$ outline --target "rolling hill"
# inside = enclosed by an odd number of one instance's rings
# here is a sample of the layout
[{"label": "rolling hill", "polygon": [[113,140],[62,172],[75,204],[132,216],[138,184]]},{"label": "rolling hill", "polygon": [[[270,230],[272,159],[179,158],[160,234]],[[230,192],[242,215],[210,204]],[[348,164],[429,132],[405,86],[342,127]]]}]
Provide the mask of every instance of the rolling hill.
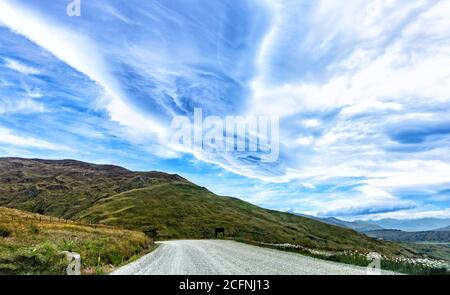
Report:
[{"label": "rolling hill", "polygon": [[408,249],[393,243],[373,239],[349,229],[339,227],[296,215],[264,209],[235,198],[219,196],[177,175],[172,175],[159,172],[133,172],[117,166],[91,164],[70,160],[53,161],[49,160],[9,158],[0,158],[0,206],[6,206],[43,214],[140,230],[151,228],[158,231],[158,239],[195,238],[208,238],[213,236],[215,227],[224,227],[227,236],[254,242],[297,244],[308,248],[339,251],[344,250],[375,251],[388,255],[413,255]]},{"label": "rolling hill", "polygon": [[0,158],[0,205],[43,214],[73,219],[77,214],[90,207],[99,200],[122,192],[155,184],[177,182],[190,183],[179,176],[156,172],[132,172],[119,166],[91,164],[72,160],[60,160],[56,161],[48,160],[12,158]]}]

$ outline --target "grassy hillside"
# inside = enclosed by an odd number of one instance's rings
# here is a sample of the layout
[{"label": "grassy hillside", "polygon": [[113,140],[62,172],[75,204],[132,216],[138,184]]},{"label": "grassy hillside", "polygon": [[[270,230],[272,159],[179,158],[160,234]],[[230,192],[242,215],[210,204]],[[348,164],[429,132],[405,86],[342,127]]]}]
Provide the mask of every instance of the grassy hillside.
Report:
[{"label": "grassy hillside", "polygon": [[414,251],[420,254],[421,255],[432,259],[443,260],[450,262],[450,243],[437,243],[427,242],[424,242],[420,243],[405,243],[405,247],[408,247],[414,249]]},{"label": "grassy hillside", "polygon": [[97,165],[71,160],[62,160],[58,161],[34,159],[8,158],[0,158],[0,206],[10,207],[42,214],[70,218],[88,208],[98,201],[118,193],[155,184],[177,182],[190,183],[178,175],[172,175],[159,172],[132,172],[124,168],[110,165]]},{"label": "grassy hillside", "polygon": [[89,164],[70,160],[57,161],[20,159],[16,158],[0,158],[0,205],[22,209],[45,214],[136,229],[157,228],[159,232],[158,239],[181,238],[207,238],[212,236],[215,227],[224,227],[228,236],[251,241],[270,243],[291,243],[311,248],[336,251],[347,250],[375,251],[388,255],[412,255],[409,251],[394,243],[378,241],[350,230],[303,217],[275,211],[266,210],[234,198],[218,196],[176,175],[171,175],[158,172],[132,172],[120,167]]},{"label": "grassy hillside", "polygon": [[213,237],[215,227],[224,227],[228,236],[251,241],[257,241],[269,243],[289,243],[302,245],[311,248],[327,250],[375,250],[383,253],[398,254],[408,254],[403,248],[391,243],[376,241],[356,232],[295,215],[263,209],[235,198],[217,196],[205,189],[191,184],[175,183],[156,185],[152,187],[132,190],[103,199],[90,208],[84,211],[79,217],[85,221],[124,226],[133,229],[144,229],[148,227],[157,227],[159,232],[158,239],[195,238],[208,238]]},{"label": "grassy hillside", "polygon": [[64,274],[67,263],[61,251],[72,251],[81,254],[82,260],[82,272],[86,274],[107,271],[112,267],[117,266],[149,248],[153,244],[143,233],[103,226],[91,226],[68,223],[54,218],[50,221],[48,217],[29,213],[17,210],[0,207],[0,274]]}]

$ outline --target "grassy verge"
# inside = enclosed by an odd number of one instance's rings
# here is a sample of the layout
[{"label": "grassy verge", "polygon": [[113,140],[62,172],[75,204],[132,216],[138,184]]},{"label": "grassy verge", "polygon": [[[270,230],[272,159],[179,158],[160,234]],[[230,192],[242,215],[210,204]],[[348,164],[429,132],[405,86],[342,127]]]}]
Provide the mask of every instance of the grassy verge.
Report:
[{"label": "grassy verge", "polygon": [[[253,241],[237,239],[236,241],[245,243],[279,250],[292,252],[315,258],[358,266],[367,267],[371,261],[367,260],[367,254],[349,251],[339,252],[333,252],[317,251],[301,247],[292,247],[285,245],[272,245]],[[419,259],[415,261],[412,259],[402,259],[398,257],[387,257],[383,256],[381,260],[381,269],[411,275],[450,275],[450,271],[448,268],[439,266],[433,267],[425,263],[421,263]]]},{"label": "grassy verge", "polygon": [[431,259],[446,260],[450,265],[450,243],[423,242],[418,243],[403,243],[404,246],[412,249],[418,253],[422,255]]},{"label": "grassy verge", "polygon": [[152,249],[153,245],[152,241],[141,232],[121,229],[112,227],[83,225],[54,220],[50,222],[46,217],[41,222],[39,216],[17,210],[0,207],[0,274],[65,274],[67,263],[61,251],[68,251],[80,253],[82,260],[82,274],[100,274],[108,272],[116,267],[136,258],[140,255]]}]

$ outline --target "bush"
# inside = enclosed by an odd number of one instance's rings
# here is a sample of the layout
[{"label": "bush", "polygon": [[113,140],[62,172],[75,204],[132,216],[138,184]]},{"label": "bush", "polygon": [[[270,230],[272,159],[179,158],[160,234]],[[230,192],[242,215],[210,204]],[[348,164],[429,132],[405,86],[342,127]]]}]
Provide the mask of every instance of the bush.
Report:
[{"label": "bush", "polygon": [[31,224],[29,228],[29,232],[32,234],[38,234],[40,230],[39,229],[35,224]]},{"label": "bush", "polygon": [[67,266],[66,260],[64,255],[57,249],[55,245],[46,242],[35,247],[31,247],[23,250],[18,253],[14,259],[14,263],[17,267],[18,271],[17,274],[65,274],[65,270]]},{"label": "bush", "polygon": [[36,187],[37,186],[32,186],[28,188],[25,191],[25,195],[30,198],[37,198],[35,197],[39,196],[40,192]]},{"label": "bush", "polygon": [[158,230],[158,228],[153,226],[148,226],[150,227],[147,227],[143,230],[144,234],[148,236],[149,237],[154,240],[157,237],[158,233],[159,228]]},{"label": "bush", "polygon": [[11,235],[11,231],[10,230],[6,228],[0,227],[0,237],[5,238],[10,236]]}]

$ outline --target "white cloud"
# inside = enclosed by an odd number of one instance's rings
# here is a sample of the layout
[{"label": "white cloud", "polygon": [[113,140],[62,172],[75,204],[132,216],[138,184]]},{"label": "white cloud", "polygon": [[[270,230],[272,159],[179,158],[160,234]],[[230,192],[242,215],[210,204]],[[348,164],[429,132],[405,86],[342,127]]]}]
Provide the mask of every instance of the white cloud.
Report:
[{"label": "white cloud", "polygon": [[[298,1],[266,1],[274,8],[272,26],[267,32],[254,61],[259,67],[255,78],[250,84],[251,100],[247,114],[264,114],[280,116],[288,130],[284,132],[282,158],[278,166],[264,166],[252,165],[251,159],[243,157],[244,161],[228,155],[217,155],[201,151],[183,150],[164,141],[168,130],[129,104],[127,99],[130,94],[124,92],[102,47],[89,37],[27,9],[13,1],[4,0],[0,4],[0,22],[47,50],[100,85],[106,92],[99,105],[108,110],[111,120],[119,122],[124,128],[117,132],[132,142],[146,145],[150,152],[164,158],[177,157],[179,152],[191,153],[199,160],[215,164],[236,174],[257,178],[269,182],[285,182],[296,179],[312,190],[339,178],[352,177],[360,179],[354,184],[361,186],[350,195],[343,192],[309,202],[318,210],[336,212],[364,211],[368,205],[383,211],[383,204],[392,209],[407,208],[412,204],[396,196],[396,190],[418,186],[437,186],[447,182],[450,174],[448,145],[407,153],[393,151],[388,148],[401,146],[384,133],[389,124],[412,117],[446,115],[439,107],[450,102],[450,1],[370,1],[361,0],[341,1],[325,0],[302,6]],[[186,98],[188,104],[203,103],[199,100],[182,97],[172,88],[186,72],[184,64],[197,62],[206,68],[213,62],[199,54],[194,43],[178,44],[174,50],[184,52],[174,58],[163,43],[169,39],[161,38],[126,48],[126,65],[143,77],[143,87],[148,77],[174,99],[168,103],[161,97],[152,98],[165,113],[175,115],[177,106],[181,110]],[[108,13],[126,24],[131,20],[110,7]],[[17,63],[9,67],[32,75],[33,70]],[[262,193],[255,196],[254,200],[267,201],[275,194]],[[107,48],[122,58],[119,48]],[[186,85],[199,82],[187,79]],[[229,77],[240,76],[233,72]]]},{"label": "white cloud", "polygon": [[[271,73],[264,70],[271,61],[271,55],[266,54],[261,66],[261,74],[253,82],[253,112],[258,113],[275,113],[281,116],[287,116],[306,109],[331,109],[344,106],[352,107],[348,112],[369,110],[373,107],[400,110],[404,101],[413,97],[421,100],[450,101],[450,57],[448,53],[450,49],[448,16],[450,12],[450,3],[443,1],[437,4],[424,14],[410,20],[411,16],[426,7],[426,1],[416,1],[409,3],[402,1],[379,1],[371,3],[364,1],[352,1],[344,3],[333,1],[320,1],[309,22],[310,29],[306,36],[294,36],[302,40],[302,48],[313,48],[310,52],[325,51],[321,54],[338,54],[324,50],[344,39],[347,48],[354,48],[353,53],[343,60],[339,59],[327,67],[331,77],[324,82],[306,82],[301,79],[277,84],[269,83]],[[281,37],[292,29],[292,22],[277,21],[273,26],[281,26],[276,30]],[[263,51],[271,51],[267,48],[280,46],[275,36],[264,44]],[[288,4],[284,8],[287,15],[298,12]],[[286,48],[278,49],[289,52],[294,50],[289,43]],[[283,14],[277,17],[290,19]],[[395,34],[389,42],[385,40]],[[297,44],[294,38],[290,43]],[[403,22],[408,24],[403,28]],[[395,33],[395,28],[401,31]],[[298,18],[305,17],[298,14]],[[274,52],[275,57],[279,52]]]},{"label": "white cloud", "polygon": [[120,123],[130,128],[140,130],[144,136],[152,136],[162,135],[164,129],[156,122],[133,109],[123,101],[127,97],[120,88],[119,84],[111,74],[99,48],[89,38],[74,31],[69,30],[59,23],[54,23],[50,19],[39,15],[15,2],[9,1],[2,1],[0,4],[0,21],[17,33],[24,36],[53,54],[58,58],[77,70],[83,73],[91,79],[103,87],[106,93],[103,102],[110,115],[112,120]]},{"label": "white cloud", "polygon": [[13,59],[9,58],[3,58],[4,62],[5,62],[4,66],[8,68],[16,71],[26,75],[36,75],[40,74],[40,71],[36,68],[32,67]]},{"label": "white cloud", "polygon": [[432,218],[450,218],[450,209],[436,210],[423,210],[407,210],[403,211],[386,213],[382,214],[376,214],[364,216],[363,219],[366,220],[370,219],[377,220],[386,218],[403,219],[409,219]]},{"label": "white cloud", "polygon": [[[326,126],[320,126],[307,119],[300,121],[305,127],[318,127],[322,132],[320,136],[305,136],[292,140],[288,138],[281,139],[288,145],[290,160],[284,179],[308,179],[309,183],[318,186],[343,177],[363,177],[355,183],[361,186],[356,194],[349,195],[345,192],[334,194],[331,201],[320,196],[311,205],[323,211],[362,211],[368,206],[382,210],[384,205],[393,209],[412,205],[396,196],[397,191],[407,188],[430,186],[441,186],[449,183],[450,167],[448,163],[450,151],[448,145],[406,153],[390,151],[386,148],[395,145],[385,134],[389,124],[411,118],[448,116],[443,107],[441,114],[436,114],[436,107],[450,103],[450,50],[450,1],[413,1],[383,1],[371,2],[355,0],[343,3],[338,1],[320,1],[308,16],[303,15],[288,2],[276,6],[284,12],[279,14],[269,37],[263,45],[264,55],[259,57],[260,73],[251,83],[253,104],[250,112],[257,114],[276,114],[283,118],[299,117],[303,114],[338,112],[332,121],[323,120]],[[306,73],[300,78],[293,72],[290,79],[272,80],[273,60],[282,52],[288,54],[300,48],[310,54],[303,58],[333,60],[329,65],[319,65],[325,70],[314,80],[314,74]],[[291,20],[296,17],[304,22],[306,32],[300,30]],[[299,154],[298,146],[312,145],[307,154]],[[295,161],[296,157],[304,160]],[[285,37],[290,39],[283,43]]]},{"label": "white cloud", "polygon": [[27,85],[24,85],[24,89],[26,93],[27,96],[31,98],[39,98],[43,97],[43,94],[39,88],[35,87],[31,87]]},{"label": "white cloud", "polygon": [[23,113],[27,114],[34,113],[40,113],[45,112],[45,108],[43,104],[37,102],[31,99],[3,99],[1,100],[0,101],[0,114],[17,113]]},{"label": "white cloud", "polygon": [[297,144],[306,146],[310,145],[314,143],[314,137],[310,136],[306,136],[308,137],[301,137],[296,140],[296,142]]},{"label": "white cloud", "polygon": [[9,129],[4,128],[0,126],[0,143],[3,144],[15,146],[22,148],[33,148],[49,150],[58,151],[72,151],[71,148],[66,147],[43,140],[32,137],[24,136],[20,136],[15,134]]},{"label": "white cloud", "polygon": [[316,187],[316,186],[310,183],[303,182],[302,185],[303,186],[306,188],[311,189],[315,189]]},{"label": "white cloud", "polygon": [[321,125],[321,122],[317,119],[307,119],[302,121],[302,124],[307,127],[317,127]]}]

